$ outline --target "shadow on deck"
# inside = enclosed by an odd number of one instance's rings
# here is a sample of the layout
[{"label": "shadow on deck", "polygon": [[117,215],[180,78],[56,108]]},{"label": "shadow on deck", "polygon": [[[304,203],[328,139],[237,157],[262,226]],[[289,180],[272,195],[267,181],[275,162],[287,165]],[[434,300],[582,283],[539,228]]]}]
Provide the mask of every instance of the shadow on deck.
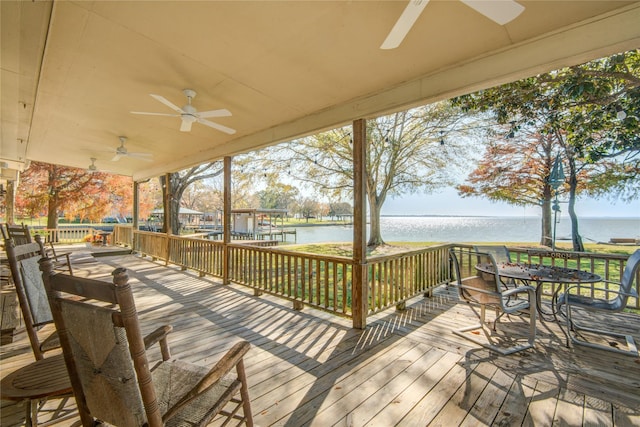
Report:
[{"label": "shadow on deck", "polygon": [[[149,332],[160,324],[169,323],[175,327],[169,342],[175,357],[202,364],[212,364],[240,338],[250,341],[253,346],[245,360],[256,425],[306,426],[479,425],[550,425],[558,422],[567,425],[640,425],[640,359],[587,348],[565,348],[563,333],[555,322],[540,322],[536,348],[509,356],[499,356],[451,333],[451,329],[474,322],[469,307],[458,302],[453,288],[439,287],[432,298],[417,298],[409,302],[404,312],[386,311],[370,318],[366,330],[352,330],[350,321],[311,309],[300,312],[289,308],[289,303],[270,296],[254,297],[251,290],[238,286],[222,286],[216,280],[133,256],[101,257],[98,262],[78,266],[78,274],[108,279],[113,268],[120,265],[129,269],[144,332]],[[2,347],[2,376],[33,360],[25,335],[16,342]],[[22,406],[2,401],[2,426],[24,424]],[[627,323],[640,342],[640,328],[637,316],[631,316]],[[505,331],[523,326],[517,317],[503,321]]]}]

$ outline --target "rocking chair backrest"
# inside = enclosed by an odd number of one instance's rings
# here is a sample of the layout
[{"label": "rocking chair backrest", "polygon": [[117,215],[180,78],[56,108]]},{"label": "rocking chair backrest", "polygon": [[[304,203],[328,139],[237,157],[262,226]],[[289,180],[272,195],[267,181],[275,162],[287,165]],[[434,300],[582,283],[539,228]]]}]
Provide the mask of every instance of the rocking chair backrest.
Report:
[{"label": "rocking chair backrest", "polygon": [[43,256],[42,248],[36,243],[31,243],[19,245],[15,245],[13,239],[7,239],[4,244],[12,276],[26,328],[34,354],[37,360],[43,358],[43,354],[37,334],[37,327],[47,324],[52,323],[53,319],[38,262]]},{"label": "rocking chair backrest", "polygon": [[16,245],[22,245],[34,242],[30,233],[29,227],[25,225],[6,224],[6,230],[8,234],[8,238],[12,239]]},{"label": "rocking chair backrest", "polygon": [[[109,283],[62,274],[52,274],[53,268],[51,260],[44,260],[41,264],[55,322],[58,329],[75,396],[83,421],[97,419],[109,424],[120,426],[141,426],[147,424],[152,427],[163,425],[152,381],[131,289],[125,269],[119,268],[113,272],[113,283]],[[68,294],[84,297],[83,301],[72,300]],[[113,308],[107,308],[104,303],[110,304]]]}]

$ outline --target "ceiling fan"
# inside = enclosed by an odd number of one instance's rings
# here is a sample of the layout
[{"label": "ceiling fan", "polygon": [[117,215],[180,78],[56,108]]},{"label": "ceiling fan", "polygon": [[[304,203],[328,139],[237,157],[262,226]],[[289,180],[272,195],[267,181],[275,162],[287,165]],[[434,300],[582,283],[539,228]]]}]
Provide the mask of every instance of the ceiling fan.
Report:
[{"label": "ceiling fan", "polygon": [[[460,0],[466,5],[500,25],[504,25],[514,19],[521,14],[525,7],[512,0]],[[380,49],[393,49],[399,46],[429,2],[429,0],[411,0],[380,47]]]},{"label": "ceiling fan", "polygon": [[197,122],[202,124],[229,134],[235,134],[236,130],[205,119],[213,117],[223,117],[232,116],[231,112],[225,109],[214,110],[199,112],[191,104],[192,99],[196,96],[196,91],[189,89],[184,89],[183,92],[187,98],[188,102],[184,107],[180,108],[165,98],[159,95],[151,94],[149,95],[178,113],[176,114],[145,112],[140,112],[132,111],[131,114],[152,115],[176,117],[181,117],[181,122],[180,131],[187,132],[191,131],[192,123]]},{"label": "ceiling fan", "polygon": [[94,157],[91,157],[90,160],[91,160],[91,164],[87,167],[88,172],[93,173],[98,171],[96,164],[95,166],[95,161],[98,160]]},{"label": "ceiling fan", "polygon": [[91,160],[91,164],[87,167],[87,171],[90,173],[95,173],[99,172],[106,173],[113,173],[115,172],[108,171],[101,168],[99,169],[96,165],[95,163],[97,159],[98,158],[92,157],[89,159]]},{"label": "ceiling fan", "polygon": [[123,157],[129,157],[146,161],[152,161],[153,154],[149,153],[143,153],[129,152],[124,145],[127,139],[125,136],[120,136],[119,138],[121,145],[116,148],[116,153],[112,160],[113,161],[117,161]]}]

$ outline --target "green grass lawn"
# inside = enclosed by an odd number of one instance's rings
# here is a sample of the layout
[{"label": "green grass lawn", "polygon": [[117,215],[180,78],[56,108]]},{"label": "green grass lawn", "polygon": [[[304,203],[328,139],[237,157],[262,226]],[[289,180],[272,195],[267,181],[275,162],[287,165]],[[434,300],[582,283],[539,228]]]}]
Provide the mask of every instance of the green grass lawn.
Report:
[{"label": "green grass lawn", "polygon": [[[287,249],[296,251],[321,255],[352,257],[353,252],[351,243],[313,243],[311,244],[294,244],[283,246]],[[367,256],[379,256],[411,251],[435,245],[441,244],[443,242],[391,242],[391,243],[367,250]],[[636,250],[640,249],[640,246],[619,246],[587,243],[585,246],[585,252],[630,255]],[[488,244],[505,245],[509,247],[520,247],[544,249],[551,249],[529,242],[477,242],[477,244],[487,245]],[[561,243],[556,245],[556,249],[564,251],[572,251],[571,243]]]}]

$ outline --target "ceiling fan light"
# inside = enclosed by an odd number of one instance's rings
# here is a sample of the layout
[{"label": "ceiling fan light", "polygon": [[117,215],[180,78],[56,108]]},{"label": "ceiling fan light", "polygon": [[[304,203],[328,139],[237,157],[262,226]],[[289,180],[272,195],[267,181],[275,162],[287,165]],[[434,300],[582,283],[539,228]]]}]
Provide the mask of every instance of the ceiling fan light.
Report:
[{"label": "ceiling fan light", "polygon": [[190,114],[182,114],[181,117],[184,122],[193,123],[197,121],[197,118],[194,116]]}]

